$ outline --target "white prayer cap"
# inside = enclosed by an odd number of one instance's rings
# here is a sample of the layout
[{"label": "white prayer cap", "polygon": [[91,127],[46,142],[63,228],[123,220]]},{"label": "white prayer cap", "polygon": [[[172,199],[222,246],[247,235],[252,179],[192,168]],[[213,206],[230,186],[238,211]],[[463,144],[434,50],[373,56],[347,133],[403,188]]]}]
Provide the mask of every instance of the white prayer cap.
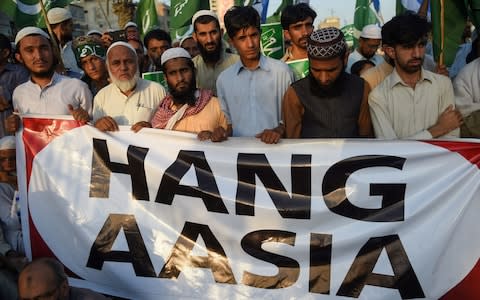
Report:
[{"label": "white prayer cap", "polygon": [[122,41],[118,41],[112,44],[111,44],[107,51],[106,55],[108,58],[108,55],[111,50],[112,49],[118,46],[122,46],[126,47],[132,51],[135,55],[136,58],[136,51],[129,43]]},{"label": "white prayer cap", "polygon": [[57,24],[67,20],[72,19],[72,15],[70,11],[64,8],[57,7],[50,9],[47,14],[47,17],[50,24]]},{"label": "white prayer cap", "polygon": [[199,10],[193,15],[192,20],[192,24],[193,26],[195,22],[198,17],[205,16],[209,16],[213,17],[218,20],[218,17],[215,12],[214,12],[210,10]]},{"label": "white prayer cap", "polygon": [[179,47],[174,47],[176,48],[170,48],[163,53],[161,57],[161,65],[163,66],[167,61],[175,58],[179,58],[181,57],[191,59],[191,57],[189,53],[183,48]]},{"label": "white prayer cap", "polygon": [[124,29],[128,28],[129,27],[134,27],[138,28],[138,25],[135,23],[131,21],[130,21],[128,22],[127,22],[123,28]]},{"label": "white prayer cap", "polygon": [[181,48],[183,44],[187,39],[191,38],[193,39],[192,35],[187,35],[185,36],[180,40],[179,45]]},{"label": "white prayer cap", "polygon": [[0,139],[0,150],[16,149],[16,141],[15,136],[5,136]]},{"label": "white prayer cap", "polygon": [[89,30],[91,31],[87,32],[87,36],[95,34],[97,34],[101,36],[102,34],[99,30],[95,30],[95,29],[93,30]]},{"label": "white prayer cap", "polygon": [[17,46],[21,39],[22,39],[27,36],[34,35],[40,35],[48,39],[50,39],[49,35],[46,32],[41,29],[37,27],[29,26],[31,27],[25,27],[18,32],[15,39],[15,46]]},{"label": "white prayer cap", "polygon": [[363,27],[360,37],[364,38],[373,39],[382,39],[381,34],[381,28],[376,25],[372,24],[371,24]]}]

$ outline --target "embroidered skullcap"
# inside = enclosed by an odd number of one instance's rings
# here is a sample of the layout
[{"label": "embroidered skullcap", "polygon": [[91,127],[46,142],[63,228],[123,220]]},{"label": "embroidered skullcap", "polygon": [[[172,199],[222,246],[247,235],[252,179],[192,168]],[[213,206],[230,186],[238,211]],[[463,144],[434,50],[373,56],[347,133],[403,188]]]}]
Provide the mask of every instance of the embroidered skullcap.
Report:
[{"label": "embroidered skullcap", "polygon": [[324,28],[314,31],[308,38],[307,52],[310,57],[323,59],[337,57],[345,53],[347,48],[347,45],[343,33],[339,29],[332,27],[327,27],[329,28]]},{"label": "embroidered skullcap", "polygon": [[88,57],[86,56],[92,55],[96,56],[102,59],[105,59],[106,50],[103,45],[101,41],[97,38],[92,36],[80,36],[75,39],[72,43],[72,47],[74,51],[75,57],[79,66],[81,65],[81,58]]},{"label": "embroidered skullcap", "polygon": [[87,36],[88,36],[92,35],[97,34],[101,36],[102,34],[99,30],[95,30],[96,29],[92,30],[91,29],[88,33],[87,31]]},{"label": "embroidered skullcap", "polygon": [[0,139],[0,150],[16,149],[16,140],[14,136],[5,136]]},{"label": "embroidered skullcap", "polygon": [[138,28],[138,25],[135,23],[131,21],[130,21],[128,22],[127,22],[123,28],[124,29],[128,28],[129,27],[134,27]]},{"label": "embroidered skullcap", "polygon": [[126,47],[132,51],[136,58],[136,51],[129,43],[122,41],[118,41],[112,44],[111,44],[107,51],[106,56],[108,56],[108,55],[111,50],[112,49],[118,46],[122,46]]},{"label": "embroidered skullcap", "polygon": [[196,20],[196,19],[202,16],[210,16],[218,20],[218,17],[216,13],[210,10],[199,10],[193,15],[192,20],[192,24],[193,26]]},{"label": "embroidered skullcap", "polygon": [[34,35],[40,35],[48,39],[50,39],[50,37],[46,32],[41,29],[37,27],[25,27],[19,31],[16,36],[15,41],[15,46],[17,46],[18,42],[22,39],[27,36]]},{"label": "embroidered skullcap", "polygon": [[191,59],[191,57],[189,53],[183,48],[179,47],[174,47],[176,48],[171,48],[167,50],[162,54],[161,59],[161,65],[163,66],[167,61],[175,58],[179,58],[181,57]]},{"label": "embroidered skullcap", "polygon": [[363,27],[360,37],[364,38],[373,39],[382,39],[381,34],[381,28],[376,25],[372,24],[371,24]]},{"label": "embroidered skullcap", "polygon": [[50,9],[47,14],[47,17],[50,24],[57,24],[67,20],[72,19],[72,15],[70,11],[64,8],[57,7]]}]

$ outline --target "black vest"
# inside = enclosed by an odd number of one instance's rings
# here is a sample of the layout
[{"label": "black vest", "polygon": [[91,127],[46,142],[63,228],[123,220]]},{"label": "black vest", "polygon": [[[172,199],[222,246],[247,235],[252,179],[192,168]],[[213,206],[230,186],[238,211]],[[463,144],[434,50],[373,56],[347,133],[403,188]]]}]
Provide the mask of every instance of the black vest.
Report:
[{"label": "black vest", "polygon": [[335,84],[333,92],[328,95],[320,90],[314,81],[315,79],[310,75],[292,84],[292,86],[304,108],[301,136],[303,138],[354,138],[359,137],[358,121],[364,90],[364,80],[356,76],[348,74],[344,72],[340,76]]}]

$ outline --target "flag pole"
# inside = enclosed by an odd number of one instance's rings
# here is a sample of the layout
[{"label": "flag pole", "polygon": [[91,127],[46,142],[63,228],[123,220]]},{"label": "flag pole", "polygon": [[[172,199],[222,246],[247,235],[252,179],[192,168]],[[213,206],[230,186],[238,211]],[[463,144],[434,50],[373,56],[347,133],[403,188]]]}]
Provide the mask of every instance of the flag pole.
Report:
[{"label": "flag pole", "polygon": [[417,13],[419,15],[425,18],[427,18],[428,10],[428,6],[430,1],[428,0],[423,0],[421,5]]},{"label": "flag pole", "polygon": [[439,65],[443,65],[444,64],[444,60],[445,36],[445,4],[444,0],[440,0],[440,27],[441,33],[440,42],[440,46]]},{"label": "flag pole", "polygon": [[39,2],[41,9],[42,14],[44,18],[50,37],[51,35],[51,40],[53,47],[53,52],[55,57],[57,57],[59,64],[60,71],[63,73],[65,70],[64,64],[60,53],[60,48],[56,39],[56,37],[51,26],[48,19],[46,10],[43,1],[44,0],[40,0]]},{"label": "flag pole", "polygon": [[[97,0],[97,2],[104,17],[109,27],[109,28],[113,28],[112,27],[109,21],[106,13],[102,5],[101,4],[100,0]],[[108,8],[108,0],[107,2],[107,10]]]}]

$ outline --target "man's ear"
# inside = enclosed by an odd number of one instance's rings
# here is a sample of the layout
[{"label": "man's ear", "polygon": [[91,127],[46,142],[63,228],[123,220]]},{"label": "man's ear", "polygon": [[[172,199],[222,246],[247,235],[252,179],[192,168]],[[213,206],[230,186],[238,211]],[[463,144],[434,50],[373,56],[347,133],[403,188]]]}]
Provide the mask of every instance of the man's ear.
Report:
[{"label": "man's ear", "polygon": [[283,30],[283,34],[284,34],[285,41],[291,41],[291,36],[288,30]]},{"label": "man's ear", "polygon": [[395,51],[394,47],[393,47],[386,45],[385,44],[383,51],[384,49],[385,54],[392,59],[394,59],[395,55]]},{"label": "man's ear", "polygon": [[192,38],[194,39],[196,43],[198,43],[197,36],[196,32],[194,31],[192,34]]},{"label": "man's ear", "polygon": [[15,53],[15,56],[16,60],[23,64],[24,64],[24,62],[21,55],[19,54],[21,53]]}]

